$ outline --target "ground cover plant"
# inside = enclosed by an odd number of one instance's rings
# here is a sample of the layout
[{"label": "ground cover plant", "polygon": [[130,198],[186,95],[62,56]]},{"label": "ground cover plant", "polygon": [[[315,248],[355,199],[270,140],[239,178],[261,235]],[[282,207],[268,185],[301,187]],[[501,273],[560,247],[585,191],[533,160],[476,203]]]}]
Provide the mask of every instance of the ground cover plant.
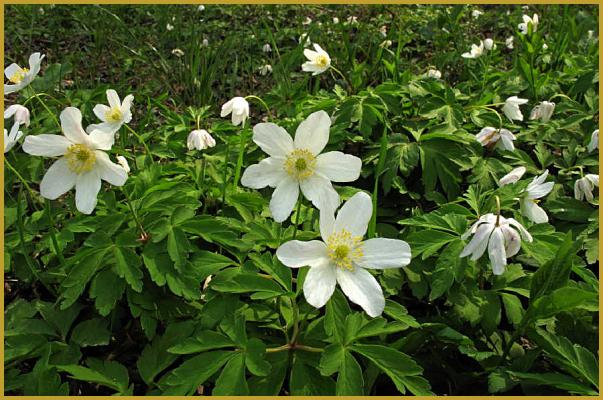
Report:
[{"label": "ground cover plant", "polygon": [[93,5],[13,5],[5,7],[4,164],[5,394],[20,395],[569,395],[598,395],[598,7],[585,5],[487,6],[357,5],[353,6]]}]

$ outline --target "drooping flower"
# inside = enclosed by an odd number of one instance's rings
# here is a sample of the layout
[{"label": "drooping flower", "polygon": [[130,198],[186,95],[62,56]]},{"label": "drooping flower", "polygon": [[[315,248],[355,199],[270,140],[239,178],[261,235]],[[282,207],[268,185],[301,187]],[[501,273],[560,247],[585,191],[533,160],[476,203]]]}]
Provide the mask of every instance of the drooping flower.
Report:
[{"label": "drooping flower", "polygon": [[202,41],[202,42],[201,46],[203,47],[207,47],[209,46],[209,42],[207,38],[204,38]]},{"label": "drooping flower", "polygon": [[515,183],[520,180],[523,175],[524,175],[526,171],[526,167],[517,167],[503,177],[499,180],[499,186],[506,186],[504,185]]},{"label": "drooping flower", "polygon": [[109,135],[114,139],[114,134],[120,129],[122,125],[130,122],[132,118],[131,107],[134,97],[132,94],[127,95],[122,102],[116,91],[112,89],[108,89],[106,92],[107,99],[109,105],[98,104],[94,107],[93,111],[98,118],[102,121],[100,124],[91,124],[85,129],[89,133],[96,130],[104,132]]},{"label": "drooping flower", "polygon": [[514,38],[512,35],[505,40],[506,47],[509,49],[513,49],[514,47]]},{"label": "drooping flower", "polygon": [[97,130],[87,134],[82,127],[82,116],[80,111],[73,107],[67,107],[60,115],[61,124],[63,135],[44,134],[33,136],[27,136],[23,144],[23,150],[31,155],[53,157],[61,156],[47,171],[40,185],[40,192],[43,197],[53,200],[65,193],[75,186],[76,193],[75,200],[77,209],[84,214],[91,214],[97,204],[97,195],[101,187],[101,179],[115,186],[122,186],[127,180],[127,173],[121,166],[112,162],[105,151],[111,149],[113,142],[113,138],[104,132]]},{"label": "drooping flower", "polygon": [[198,129],[190,132],[187,139],[187,146],[190,151],[194,149],[199,150],[204,150],[208,148],[216,146],[216,141],[206,130],[202,129]]},{"label": "drooping flower", "polygon": [[263,45],[262,50],[264,53],[268,53],[272,52],[271,44],[267,43]]},{"label": "drooping flower", "polygon": [[495,48],[496,48],[496,46],[492,38],[487,38],[483,41],[484,45],[484,48],[487,50],[491,50]]},{"label": "drooping flower", "polygon": [[30,55],[29,60],[29,68],[22,68],[15,63],[9,65],[4,71],[6,79],[13,84],[4,84],[4,93],[5,95],[16,92],[30,84],[35,78],[39,72],[41,61],[45,56],[38,52],[37,52]]},{"label": "drooping flower", "polygon": [[480,44],[479,45],[473,44],[471,46],[470,52],[466,52],[461,55],[463,58],[474,59],[478,58],[483,55],[484,49],[484,42],[480,40]]},{"label": "drooping flower", "polygon": [[166,30],[168,31],[172,31],[174,28],[174,26],[169,23],[167,23],[166,26]]},{"label": "drooping flower", "polygon": [[387,27],[388,26],[384,25],[380,27],[379,31],[383,38],[387,37]]},{"label": "drooping flower", "polygon": [[598,140],[599,130],[597,129],[592,133],[591,138],[591,139],[587,147],[588,151],[591,152],[599,148]]},{"label": "drooping flower", "polygon": [[493,272],[494,275],[503,275],[507,262],[507,258],[511,257],[518,253],[521,246],[521,239],[532,243],[532,237],[529,233],[519,222],[512,218],[506,218],[489,213],[479,218],[466,233],[462,235],[462,239],[466,240],[469,236],[473,235],[472,239],[461,252],[460,257],[465,257],[471,255],[471,260],[476,260],[480,258],[487,249]]},{"label": "drooping flower", "polygon": [[276,255],[283,264],[291,268],[310,267],[303,286],[304,295],[308,303],[317,308],[323,307],[332,295],[338,282],[345,295],[353,302],[361,306],[370,317],[377,317],[383,312],[385,301],[382,290],[377,280],[367,269],[379,269],[400,268],[409,264],[411,257],[410,245],[401,240],[382,238],[376,238],[363,241],[372,213],[372,205],[370,195],[359,191],[342,206],[335,219],[333,210],[322,210],[320,218],[320,230],[322,241],[316,240],[306,242],[294,240],[282,244],[277,250]]},{"label": "drooping flower", "polygon": [[506,129],[498,129],[491,127],[485,127],[476,135],[476,139],[484,146],[491,147],[493,146],[500,149],[512,151],[515,149],[513,142],[515,139],[515,135]]},{"label": "drooping flower", "polygon": [[249,104],[245,98],[241,97],[234,97],[223,105],[221,109],[221,117],[225,117],[231,113],[231,120],[233,125],[237,126],[246,121],[250,114]]},{"label": "drooping flower", "polygon": [[305,57],[309,60],[302,65],[302,70],[306,72],[312,72],[312,75],[316,75],[326,71],[331,65],[331,61],[330,57],[327,52],[322,49],[318,44],[314,43],[314,47],[315,51],[309,49],[305,49],[304,52]]},{"label": "drooping flower", "polygon": [[332,18],[333,24],[339,24],[340,21],[338,17],[334,17]]},{"label": "drooping flower", "polygon": [[30,114],[29,110],[25,107],[17,104],[9,106],[4,113],[4,119],[8,119],[14,116],[14,124],[19,125],[17,126],[24,125],[27,127],[30,125]]},{"label": "drooping flower", "polygon": [[545,211],[537,204],[539,199],[547,195],[553,188],[555,182],[545,182],[548,175],[548,170],[545,170],[543,174],[534,178],[530,184],[527,187],[524,194],[521,199],[521,208],[522,214],[535,223],[544,223],[548,222],[548,217]]},{"label": "drooping flower", "polygon": [[319,209],[336,209],[340,202],[339,196],[330,182],[352,182],[359,178],[362,163],[360,158],[337,151],[332,151],[320,154],[328,142],[331,122],[329,115],[322,110],[311,114],[298,126],[294,139],[282,128],[272,123],[260,123],[253,127],[253,141],[270,156],[259,163],[249,166],[244,172],[240,183],[255,190],[268,186],[276,188],[270,202],[270,210],[275,221],[282,222],[290,215],[298,199],[299,191]]},{"label": "drooping flower", "polygon": [[529,29],[530,24],[532,27],[532,32],[536,32],[539,21],[538,15],[536,14],[535,13],[531,19],[528,15],[524,15],[522,16],[523,22],[519,24],[518,23],[518,28],[523,35],[527,34]]},{"label": "drooping flower", "polygon": [[310,17],[306,17],[304,21],[303,20],[302,25],[310,25],[312,23],[312,19]]},{"label": "drooping flower", "polygon": [[555,107],[555,103],[546,101],[542,101],[542,102],[534,107],[531,111],[529,119],[532,120],[539,119],[543,122],[548,122],[553,114]]},{"label": "drooping flower", "polygon": [[178,57],[181,57],[185,55],[184,51],[178,48],[176,48],[171,51],[172,54]]},{"label": "drooping flower", "polygon": [[205,10],[205,6],[203,5],[199,5],[197,9],[199,12],[203,12]]},{"label": "drooping flower", "polygon": [[426,75],[428,78],[437,79],[441,79],[441,73],[439,70],[432,68],[431,68],[427,71]]},{"label": "drooping flower", "polygon": [[259,71],[260,75],[265,76],[271,73],[272,73],[272,66],[269,64],[265,64],[259,68]]},{"label": "drooping flower", "polygon": [[11,129],[10,133],[8,133],[7,129],[4,129],[4,153],[6,153],[12,149],[23,135],[23,132],[19,130],[19,125],[15,123]]},{"label": "drooping flower", "polygon": [[128,173],[130,172],[130,168],[127,160],[124,156],[118,155],[116,158],[119,165],[123,168],[126,173]]},{"label": "drooping flower", "polygon": [[585,176],[577,180],[576,181],[574,187],[574,196],[576,199],[581,201],[585,199],[589,202],[594,199],[593,193],[594,187],[599,187],[599,175],[593,174],[586,174]]},{"label": "drooping flower", "polygon": [[511,97],[507,98],[503,107],[502,110],[507,117],[511,120],[516,120],[523,121],[523,115],[520,110],[519,106],[527,103],[529,101],[526,99],[518,98],[516,95]]},{"label": "drooping flower", "polygon": [[480,17],[483,13],[482,11],[476,9],[471,12],[472,17],[476,19]]}]

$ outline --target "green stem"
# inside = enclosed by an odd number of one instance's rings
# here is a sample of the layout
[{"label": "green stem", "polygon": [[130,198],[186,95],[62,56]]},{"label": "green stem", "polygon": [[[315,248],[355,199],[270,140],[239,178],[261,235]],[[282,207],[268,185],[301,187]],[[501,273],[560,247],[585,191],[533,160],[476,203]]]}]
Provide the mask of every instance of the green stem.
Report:
[{"label": "green stem", "polygon": [[240,178],[242,166],[243,164],[247,141],[247,135],[244,131],[244,127],[245,123],[243,123],[242,132],[239,136],[240,143],[239,146],[239,151],[236,165],[232,188],[233,187],[234,190],[237,186]]},{"label": "green stem", "polygon": [[375,173],[375,179],[372,196],[372,214],[371,219],[369,223],[368,234],[368,238],[372,238],[375,237],[376,229],[377,205],[378,192],[378,188],[380,177],[383,172],[384,167],[387,153],[388,142],[387,133],[387,126],[384,126],[382,135],[380,143],[380,149],[379,158],[377,166]]},{"label": "green stem", "polygon": [[293,332],[291,336],[290,343],[290,345],[295,346],[299,332],[299,312],[296,301],[295,299],[291,299],[291,305],[293,312]]},{"label": "green stem", "polygon": [[[126,127],[131,133],[137,137],[137,138],[141,143],[145,149],[146,154],[148,155],[152,163],[154,163],[154,161],[151,153],[146,143],[143,138],[128,125],[125,125]],[[123,142],[122,145],[124,151],[126,150],[125,145]]]},{"label": "green stem", "polygon": [[25,245],[24,228],[21,201],[22,189],[20,189],[18,193],[17,202],[17,223],[20,245],[27,264],[32,274],[38,281],[42,282],[37,271],[35,265],[34,267],[33,262],[30,258],[27,250]]},{"label": "green stem", "polygon": [[141,234],[145,239],[148,235],[139,219],[137,214],[133,206],[128,193],[127,192],[122,186],[121,190],[124,195],[126,199],[126,202],[132,214],[134,220],[136,224],[141,232]]},{"label": "green stem", "polygon": [[343,78],[343,80],[346,82],[351,92],[353,87],[350,81],[349,80],[342,72],[332,65],[330,67],[331,70],[336,72],[339,76]]},{"label": "green stem", "polygon": [[226,147],[224,164],[223,175],[222,179],[223,181],[222,186],[221,201],[223,205],[225,203],[226,191],[227,183],[228,165],[230,153],[230,148],[229,139],[227,138],[225,142],[226,142]]},{"label": "green stem", "polygon": [[295,240],[298,229],[301,211],[302,201],[303,201],[303,197],[299,196],[301,197],[298,201],[296,212],[295,222],[294,227],[293,237],[291,237]]},{"label": "green stem", "polygon": [[269,119],[273,119],[270,109],[266,103],[259,97],[254,95],[250,95],[245,97],[246,100],[254,99],[260,102],[266,110],[268,114]]},{"label": "green stem", "polygon": [[59,131],[62,131],[62,128],[60,123],[54,114],[49,108],[46,104],[36,92],[34,95],[36,98],[50,115],[53,119],[58,127]]},{"label": "green stem", "polygon": [[31,197],[34,198],[34,192],[23,177],[22,176],[10,163],[7,159],[6,157],[4,160],[7,167],[12,171],[22,184],[23,184],[30,194]]},{"label": "green stem", "polygon": [[53,246],[55,254],[58,257],[61,264],[64,264],[65,260],[58,244],[56,236],[56,231],[54,217],[52,213],[50,200],[45,198],[45,205],[47,216],[50,226],[49,232]]}]

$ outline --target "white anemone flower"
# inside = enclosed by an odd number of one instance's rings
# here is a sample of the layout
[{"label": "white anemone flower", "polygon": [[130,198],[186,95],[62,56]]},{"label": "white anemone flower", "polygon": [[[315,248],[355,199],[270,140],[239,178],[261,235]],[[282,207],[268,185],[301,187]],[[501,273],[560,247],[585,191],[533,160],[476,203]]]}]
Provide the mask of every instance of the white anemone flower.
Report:
[{"label": "white anemone flower", "polygon": [[513,141],[516,139],[515,135],[506,129],[498,129],[491,127],[485,127],[476,135],[476,139],[483,145],[481,146],[490,147],[495,146],[495,148],[512,151],[515,149]]},{"label": "white anemone flower", "polygon": [[441,73],[439,70],[432,68],[427,71],[426,76],[428,78],[437,79],[441,79]]},{"label": "white anemone flower", "polygon": [[241,97],[234,97],[223,105],[221,109],[221,117],[225,117],[231,113],[231,120],[233,125],[237,126],[246,121],[250,114],[249,104],[245,98]]},{"label": "white anemone flower", "polygon": [[514,47],[514,38],[512,35],[505,40],[506,47],[509,49],[513,49]]},{"label": "white anemone flower", "polygon": [[271,44],[267,43],[263,45],[262,50],[264,53],[268,53],[272,52]]},{"label": "white anemone flower", "polygon": [[471,260],[476,260],[480,258],[487,249],[493,272],[494,275],[503,275],[507,262],[507,258],[514,256],[520,250],[521,244],[521,239],[532,243],[532,237],[529,233],[519,222],[512,218],[506,218],[489,213],[479,218],[466,233],[462,235],[463,241],[473,234],[472,239],[461,252],[460,257],[465,257],[471,255]]},{"label": "white anemone flower", "polygon": [[574,187],[574,196],[577,200],[581,200],[585,199],[589,202],[594,199],[593,193],[594,187],[599,187],[599,175],[593,174],[588,174],[583,177],[577,180],[576,181]]},{"label": "white anemone flower", "polygon": [[211,136],[207,130],[201,129],[190,131],[187,140],[187,146],[190,151],[194,149],[199,150],[204,150],[208,148],[216,146],[216,140]]},{"label": "white anemone flower", "polygon": [[172,31],[174,28],[174,26],[169,23],[167,23],[166,26],[167,31]]},{"label": "white anemone flower", "polygon": [[203,5],[199,5],[197,9],[199,12],[203,12],[205,10],[205,6]]},{"label": "white anemone flower", "polygon": [[342,207],[335,218],[332,210],[321,211],[320,222],[320,230],[322,241],[316,240],[306,242],[294,240],[282,244],[277,250],[276,255],[283,264],[291,268],[310,267],[303,285],[304,296],[309,304],[317,308],[323,307],[332,295],[338,282],[345,295],[353,302],[361,306],[370,317],[377,317],[383,312],[385,303],[383,292],[377,280],[367,269],[379,269],[400,268],[411,263],[411,250],[409,245],[401,240],[382,238],[376,238],[363,241],[372,213],[372,205],[370,196],[362,191],[350,198]]},{"label": "white anemone flower", "polygon": [[483,43],[484,43],[484,48],[487,50],[491,50],[496,48],[496,46],[492,38],[486,38]]},{"label": "white anemone flower", "polygon": [[332,18],[333,24],[339,24],[340,21],[338,17],[334,17]]},{"label": "white anemone flower", "polygon": [[599,132],[599,130],[597,129],[592,133],[591,138],[591,139],[587,147],[589,152],[591,152],[599,148],[598,138]]},{"label": "white anemone flower", "polygon": [[305,49],[304,52],[305,57],[309,60],[302,65],[302,70],[306,72],[312,72],[312,75],[316,75],[326,71],[331,65],[331,60],[329,54],[321,48],[318,44],[314,43],[314,47],[315,51],[309,49]]},{"label": "white anemone flower", "polygon": [[482,11],[476,9],[471,12],[472,17],[476,19],[480,17],[483,13]]},{"label": "white anemone flower", "polygon": [[4,119],[8,119],[14,116],[14,124],[21,125],[25,125],[27,128],[30,124],[30,114],[29,110],[25,107],[17,104],[15,104],[8,107],[4,112]]},{"label": "white anemone flower", "polygon": [[275,221],[282,222],[290,215],[298,199],[299,191],[319,209],[335,210],[340,205],[340,198],[330,182],[352,182],[359,178],[362,163],[360,158],[337,151],[332,151],[320,154],[328,142],[331,122],[329,115],[323,111],[311,113],[298,127],[293,140],[284,128],[272,123],[259,123],[253,127],[253,141],[270,156],[259,163],[250,166],[244,171],[241,182],[244,186],[257,189],[268,186],[276,188],[273,193],[269,208]]},{"label": "white anemone flower", "polygon": [[499,186],[504,186],[510,184],[515,183],[520,180],[523,175],[524,175],[526,171],[526,167],[517,167],[503,177],[499,180]]},{"label": "white anemone flower", "polygon": [[4,153],[6,153],[12,149],[18,142],[19,139],[23,136],[23,132],[19,130],[19,125],[15,123],[11,129],[10,133],[4,128]]},{"label": "white anemone flower", "polygon": [[109,105],[98,104],[94,107],[93,111],[98,118],[102,121],[100,124],[91,124],[85,129],[89,133],[96,130],[104,132],[114,139],[114,134],[120,129],[122,125],[130,122],[132,118],[131,106],[134,98],[131,94],[126,96],[122,103],[116,91],[112,89],[106,91],[107,100]]},{"label": "white anemone flower", "polygon": [[463,58],[474,59],[478,58],[483,55],[484,49],[484,42],[480,40],[480,44],[479,45],[473,44],[471,46],[470,52],[466,52],[461,55]]},{"label": "white anemone flower", "polygon": [[91,214],[97,204],[97,195],[101,187],[101,179],[115,186],[122,186],[127,180],[127,173],[121,166],[112,162],[105,151],[112,148],[113,138],[103,132],[96,130],[87,135],[82,126],[82,116],[79,109],[72,107],[67,107],[60,115],[61,124],[63,135],[42,134],[35,136],[27,136],[23,144],[23,150],[29,154],[38,156],[57,157],[61,156],[47,171],[40,184],[40,192],[43,197],[53,200],[64,194],[75,186],[76,193],[75,200],[77,209],[84,214]]},{"label": "white anemone flower", "polygon": [[537,14],[534,14],[532,18],[527,15],[523,15],[522,17],[523,21],[522,23],[518,24],[518,28],[522,34],[526,35],[528,32],[530,23],[532,26],[532,32],[536,32],[537,31],[537,27],[539,23],[539,19]]},{"label": "white anemone flower", "polygon": [[123,156],[118,155],[116,158],[119,165],[123,168],[126,173],[128,173],[130,172],[130,168],[127,159]]},{"label": "white anemone flower", "polygon": [[529,119],[532,120],[539,119],[543,122],[548,122],[553,114],[555,107],[555,103],[553,102],[543,101],[534,107],[531,112]]},{"label": "white anemone flower", "polygon": [[517,96],[508,97],[502,109],[504,113],[511,121],[516,120],[523,121],[523,115],[520,110],[519,106],[527,103],[529,101],[526,99],[518,98]]},{"label": "white anemone flower", "polygon": [[536,224],[548,222],[548,217],[545,211],[537,204],[539,199],[550,193],[554,186],[554,182],[545,182],[548,175],[548,170],[545,170],[543,174],[534,178],[525,191],[525,193],[522,197],[521,202],[521,208],[522,214]]},{"label": "white anemone flower", "polygon": [[271,65],[269,64],[265,64],[259,68],[259,71],[260,75],[265,76],[271,73],[272,73],[273,70]]},{"label": "white anemone flower", "polygon": [[29,68],[22,68],[14,62],[4,69],[5,77],[13,84],[4,84],[4,94],[6,95],[16,92],[30,84],[36,77],[40,70],[40,65],[42,60],[45,56],[38,52],[37,52],[30,55],[29,60]]}]

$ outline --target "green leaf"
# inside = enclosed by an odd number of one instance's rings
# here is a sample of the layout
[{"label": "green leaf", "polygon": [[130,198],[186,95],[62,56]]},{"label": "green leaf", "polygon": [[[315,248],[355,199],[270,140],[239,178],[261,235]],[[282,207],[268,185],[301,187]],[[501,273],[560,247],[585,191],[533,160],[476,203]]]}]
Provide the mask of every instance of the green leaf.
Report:
[{"label": "green leaf", "polygon": [[253,375],[260,376],[267,376],[271,371],[271,365],[265,360],[266,352],[266,345],[260,340],[256,338],[253,338],[247,341],[245,356],[245,364],[247,368]]},{"label": "green leaf", "polygon": [[446,244],[458,239],[458,236],[450,233],[436,230],[426,230],[411,233],[407,238],[407,241],[411,247],[413,259],[414,258],[422,254],[421,260],[424,260],[435,253]]},{"label": "green leaf", "polygon": [[66,365],[56,366],[57,369],[64,371],[70,374],[71,378],[82,381],[96,383],[105,386],[114,390],[121,395],[131,395],[131,392],[128,388],[129,379],[127,369],[122,365],[115,361],[102,361],[97,359],[89,358],[87,364],[89,368],[77,365]]},{"label": "green leaf", "polygon": [[290,386],[290,394],[293,396],[321,396],[332,395],[335,391],[335,383],[331,378],[322,376],[314,366],[318,364],[315,354],[311,354],[300,351],[295,353],[293,357],[293,362],[290,374],[289,384]]},{"label": "green leaf", "polygon": [[226,395],[237,396],[244,396],[249,394],[249,390],[247,382],[245,378],[245,356],[240,353],[230,359],[222,371],[216,382],[215,386],[212,392],[212,396],[222,396]]},{"label": "green leaf", "polygon": [[191,354],[203,352],[208,350],[212,350],[229,347],[235,347],[236,345],[230,338],[220,333],[212,331],[203,331],[199,333],[180,341],[175,345],[168,349],[168,353],[179,354]]},{"label": "green leaf", "polygon": [[182,271],[185,265],[188,256],[189,246],[188,240],[184,231],[179,228],[173,228],[168,232],[167,247],[168,253],[173,262],[176,269]]},{"label": "green leaf", "polygon": [[92,281],[89,290],[90,297],[95,300],[95,306],[101,316],[107,316],[114,308],[116,304],[121,298],[125,290],[126,282],[109,269],[105,269],[97,274]]},{"label": "green leaf", "polygon": [[598,297],[597,293],[592,292],[573,287],[564,287],[553,291],[549,294],[540,297],[530,305],[524,318],[528,320],[549,318],[563,311],[569,311],[575,308],[580,308],[593,311],[597,310],[598,306]]},{"label": "green leaf", "polygon": [[250,395],[257,396],[275,396],[279,394],[283,385],[288,368],[289,361],[287,352],[276,352],[274,353],[268,353],[266,357],[271,366],[271,371],[266,377],[257,376],[253,376],[248,379],[248,384],[250,391]]},{"label": "green leaf", "polygon": [[418,328],[421,325],[414,318],[408,314],[408,311],[405,307],[398,303],[388,299],[386,299],[386,305],[385,303],[384,313],[397,321],[402,323],[410,327]]},{"label": "green leaf", "polygon": [[167,374],[160,380],[159,385],[163,390],[163,395],[181,396],[194,394],[199,386],[209,379],[213,375],[221,369],[236,353],[225,351],[212,351],[195,356],[185,361],[178,367]]},{"label": "green leaf", "polygon": [[532,276],[530,291],[530,297],[531,301],[535,301],[539,297],[566,285],[568,281],[572,266],[572,259],[580,243],[574,243],[572,239],[572,235],[569,231],[565,236],[564,241],[558,249],[555,255],[551,260],[540,267]]},{"label": "green leaf", "polygon": [[524,314],[524,310],[521,303],[520,299],[516,295],[507,293],[498,293],[501,297],[504,306],[507,319],[515,326],[519,326]]},{"label": "green leaf", "polygon": [[82,347],[91,346],[107,345],[110,341],[111,332],[107,328],[107,320],[100,318],[94,318],[80,323],[75,327],[72,333],[71,338],[72,341],[78,344]]},{"label": "green leaf", "polygon": [[346,317],[352,312],[345,298],[337,288],[326,305],[325,328],[326,333],[335,337],[339,343],[343,343],[345,335],[345,323]]},{"label": "green leaf", "polygon": [[529,373],[525,372],[509,371],[509,374],[523,383],[527,384],[549,386],[561,389],[573,394],[584,396],[598,396],[599,393],[583,383],[569,376],[558,373]]},{"label": "green leaf", "polygon": [[61,294],[62,296],[61,309],[66,309],[74,303],[84,291],[87,284],[102,265],[103,261],[106,261],[105,256],[107,248],[101,249],[92,249],[89,251],[81,251],[79,255],[81,259],[68,273],[61,285]]},{"label": "green leaf", "polygon": [[140,257],[130,248],[114,246],[113,248],[113,252],[115,259],[116,272],[120,277],[124,278],[131,288],[137,292],[141,292],[143,287],[142,280],[143,274],[140,268],[142,263]]},{"label": "green leaf", "polygon": [[359,364],[352,354],[346,351],[338,374],[336,385],[336,396],[348,396],[363,395],[364,381],[362,370]]},{"label": "green leaf", "polygon": [[320,362],[318,368],[320,372],[323,376],[328,376],[332,375],[338,371],[343,361],[343,358],[345,351],[344,347],[339,343],[335,343],[330,345],[325,348],[321,355]]}]

